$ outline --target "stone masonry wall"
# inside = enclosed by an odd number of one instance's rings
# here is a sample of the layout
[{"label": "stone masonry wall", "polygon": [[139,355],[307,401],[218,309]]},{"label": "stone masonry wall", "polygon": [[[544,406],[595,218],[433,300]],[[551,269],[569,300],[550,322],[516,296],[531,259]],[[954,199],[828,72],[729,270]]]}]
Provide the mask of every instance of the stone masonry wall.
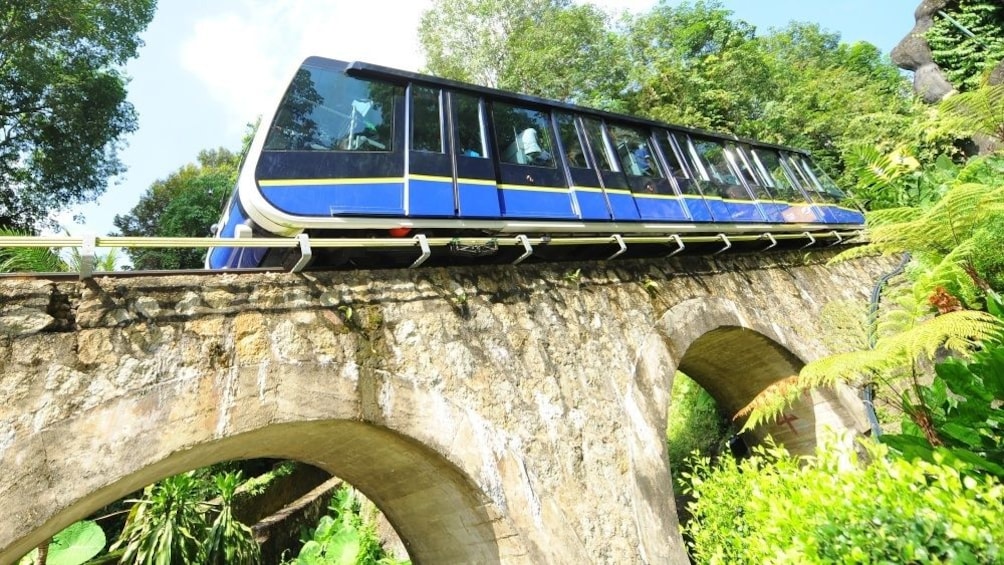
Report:
[{"label": "stone masonry wall", "polygon": [[[384,511],[417,563],[678,563],[686,560],[677,524],[664,441],[671,376],[681,363],[693,367],[716,397],[736,403],[826,352],[821,308],[833,300],[865,300],[875,279],[890,266],[884,259],[825,266],[831,251],[601,263],[291,274],[226,274],[95,279],[82,282],[0,278],[0,489],[0,563],[10,563],[51,534],[109,502],[165,476],[224,460],[256,456],[304,460],[354,484]],[[859,428],[854,398],[814,397],[791,438],[810,447],[823,424]]]}]

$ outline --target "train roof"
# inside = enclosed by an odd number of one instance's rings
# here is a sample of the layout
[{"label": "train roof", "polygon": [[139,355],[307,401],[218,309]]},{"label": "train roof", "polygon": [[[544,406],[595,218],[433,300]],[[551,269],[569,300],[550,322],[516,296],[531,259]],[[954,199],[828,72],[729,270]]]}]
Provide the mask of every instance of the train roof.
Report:
[{"label": "train roof", "polygon": [[493,98],[561,109],[576,113],[686,132],[704,136],[793,152],[809,155],[807,150],[779,144],[770,143],[729,134],[662,122],[625,114],[616,113],[535,96],[470,84],[459,81],[406,71],[359,61],[347,62],[316,56],[310,56],[302,64],[315,66],[344,69],[351,75],[388,80],[395,82],[409,82],[475,93]]}]

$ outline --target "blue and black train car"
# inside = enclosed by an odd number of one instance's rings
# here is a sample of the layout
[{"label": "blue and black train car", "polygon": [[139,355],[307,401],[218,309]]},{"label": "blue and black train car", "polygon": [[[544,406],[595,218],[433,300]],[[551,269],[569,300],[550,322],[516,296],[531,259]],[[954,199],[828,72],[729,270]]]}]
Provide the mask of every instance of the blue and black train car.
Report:
[{"label": "blue and black train car", "polygon": [[254,267],[281,263],[288,249],[241,248],[232,240],[258,236],[388,237],[422,233],[443,236],[562,236],[822,233],[862,227],[862,213],[841,203],[844,195],[802,150],[646,120],[367,64],[310,57],[299,67],[272,116],[265,116],[246,157],[233,194],[215,231],[221,243],[210,250],[206,266],[216,269]]}]

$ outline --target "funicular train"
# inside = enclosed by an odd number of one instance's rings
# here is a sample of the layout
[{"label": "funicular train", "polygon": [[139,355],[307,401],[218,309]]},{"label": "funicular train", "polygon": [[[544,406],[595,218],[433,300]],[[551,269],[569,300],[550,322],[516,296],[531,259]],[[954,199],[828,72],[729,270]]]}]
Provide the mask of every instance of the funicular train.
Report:
[{"label": "funicular train", "polygon": [[[283,265],[296,250],[241,247],[249,238],[294,236],[370,238],[481,237],[475,255],[505,255],[489,242],[520,237],[528,250],[530,236],[538,242],[616,240],[623,249],[625,239],[682,246],[685,239],[757,240],[777,243],[778,239],[841,240],[841,234],[862,228],[862,212],[842,204],[843,194],[805,152],[797,149],[688,128],[361,63],[310,57],[297,70],[273,116],[267,116],[253,139],[234,190],[215,229],[219,245],[210,249],[206,264],[214,269]],[[365,247],[316,255],[313,259],[328,265],[371,266],[394,258]]]}]

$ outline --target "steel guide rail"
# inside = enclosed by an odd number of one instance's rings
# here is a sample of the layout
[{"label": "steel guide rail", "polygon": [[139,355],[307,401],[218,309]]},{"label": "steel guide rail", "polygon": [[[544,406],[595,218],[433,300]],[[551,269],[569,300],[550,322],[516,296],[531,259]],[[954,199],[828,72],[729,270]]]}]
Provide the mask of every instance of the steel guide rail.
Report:
[{"label": "steel guide rail", "polygon": [[292,238],[263,237],[259,238],[176,237],[78,236],[0,236],[0,248],[79,248],[81,252],[80,280],[92,277],[96,248],[193,248],[216,247],[253,248],[299,248],[301,255],[291,272],[301,272],[310,261],[313,249],[356,248],[403,248],[418,247],[421,253],[410,268],[418,267],[431,255],[431,249],[455,245],[478,246],[504,246],[523,247],[524,253],[512,263],[518,264],[533,254],[535,247],[547,246],[600,245],[608,244],[616,245],[619,249],[606,259],[613,259],[626,251],[629,244],[660,244],[674,246],[668,257],[683,251],[688,243],[721,243],[723,247],[713,253],[717,254],[729,250],[735,242],[766,242],[765,250],[775,247],[779,240],[809,240],[802,248],[811,246],[822,240],[833,240],[830,245],[840,244],[862,236],[863,232],[856,230],[841,231],[834,230],[826,232],[776,233],[683,235],[673,234],[658,236],[643,235],[633,236],[612,235],[575,237],[528,236],[524,235],[497,237],[428,237],[420,233],[412,237],[364,238],[311,238],[305,234]]}]

